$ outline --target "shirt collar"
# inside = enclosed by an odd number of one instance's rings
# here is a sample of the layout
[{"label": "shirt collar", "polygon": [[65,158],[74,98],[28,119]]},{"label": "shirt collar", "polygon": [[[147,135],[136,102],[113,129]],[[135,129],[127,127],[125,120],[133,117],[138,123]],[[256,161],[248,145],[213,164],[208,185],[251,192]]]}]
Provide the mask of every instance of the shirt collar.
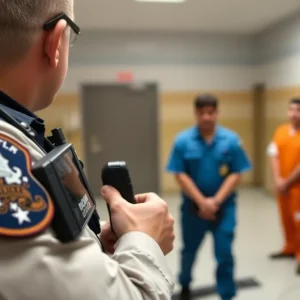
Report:
[{"label": "shirt collar", "polygon": [[19,103],[4,93],[4,92],[0,91],[0,105],[4,106],[7,111],[9,114],[20,122],[24,122],[28,124],[30,126],[36,131],[38,135],[44,135],[45,133],[45,128],[44,121],[37,116]]},{"label": "shirt collar", "polygon": [[[197,139],[203,139],[203,138],[200,131],[198,126],[196,126],[198,125],[194,126],[193,131],[193,137]],[[222,131],[220,126],[218,125],[216,125],[216,129],[215,134],[213,140],[214,141],[220,137],[222,136]]]}]

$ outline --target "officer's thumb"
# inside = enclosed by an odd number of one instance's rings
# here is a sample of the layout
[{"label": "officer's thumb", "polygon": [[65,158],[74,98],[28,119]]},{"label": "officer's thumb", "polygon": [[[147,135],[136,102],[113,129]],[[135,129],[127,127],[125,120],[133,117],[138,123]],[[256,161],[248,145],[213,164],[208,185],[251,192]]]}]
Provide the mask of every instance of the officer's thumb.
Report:
[{"label": "officer's thumb", "polygon": [[124,201],[124,200],[121,196],[119,192],[114,187],[110,186],[103,186],[101,190],[101,193],[104,199],[107,203],[107,204],[111,206],[116,202]]}]

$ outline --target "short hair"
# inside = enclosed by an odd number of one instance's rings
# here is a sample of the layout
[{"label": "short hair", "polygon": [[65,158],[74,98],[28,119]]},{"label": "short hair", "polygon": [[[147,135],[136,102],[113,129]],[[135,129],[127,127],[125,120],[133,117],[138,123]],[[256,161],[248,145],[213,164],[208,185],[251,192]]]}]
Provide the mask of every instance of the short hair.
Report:
[{"label": "short hair", "polygon": [[200,109],[207,106],[212,107],[217,109],[218,107],[218,98],[211,94],[202,94],[197,96],[194,102],[194,106],[196,109]]},{"label": "short hair", "polygon": [[70,14],[71,10],[71,0],[0,0],[0,64],[3,65],[14,63],[24,57],[28,53],[37,33],[44,28],[43,26],[46,22],[57,14],[62,13]]},{"label": "short hair", "polygon": [[290,100],[290,104],[300,104],[300,98],[293,98]]}]

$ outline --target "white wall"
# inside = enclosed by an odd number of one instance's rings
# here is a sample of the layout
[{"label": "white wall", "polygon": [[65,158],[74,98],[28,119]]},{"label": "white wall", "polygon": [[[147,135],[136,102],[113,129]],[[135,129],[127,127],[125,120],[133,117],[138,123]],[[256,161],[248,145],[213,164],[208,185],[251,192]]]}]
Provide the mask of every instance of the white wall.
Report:
[{"label": "white wall", "polygon": [[258,62],[260,65],[258,73],[260,76],[260,80],[266,83],[268,88],[285,87],[300,85],[300,12],[292,17],[263,32],[259,35],[257,40],[258,58]]},{"label": "white wall", "polygon": [[90,82],[114,82],[119,71],[127,70],[132,71],[137,81],[144,82],[157,82],[161,91],[178,91],[219,90],[224,91],[231,90],[246,90],[250,89],[256,75],[256,68],[252,66],[188,66],[184,65],[178,66],[135,66],[133,67],[124,65],[104,66],[96,66],[94,67],[88,66],[86,67],[82,66],[71,67],[67,78],[63,88],[63,92],[70,92],[79,91],[81,83]]},{"label": "white wall", "polygon": [[121,71],[132,71],[137,81],[149,81],[159,83],[161,91],[194,90],[204,89],[209,90],[249,90],[257,75],[256,60],[254,53],[255,39],[251,36],[221,35],[214,35],[187,33],[132,33],[96,32],[91,31],[83,34],[79,39],[77,44],[71,49],[70,68],[69,73],[62,91],[69,92],[78,91],[82,82],[112,82],[116,80],[117,73]]},{"label": "white wall", "polygon": [[74,92],[79,91],[81,82],[114,82],[119,71],[132,71],[137,81],[149,81],[159,83],[161,91],[194,90],[246,90],[251,88],[254,83],[265,82],[269,88],[294,86],[300,84],[300,13],[268,29],[256,36],[245,36],[212,34],[190,33],[122,32],[103,32],[91,31],[83,32],[75,46],[71,49],[70,66],[69,74],[63,87],[64,92]]},{"label": "white wall", "polygon": [[275,61],[268,62],[263,64],[259,69],[258,73],[260,76],[260,81],[265,82],[268,89],[286,87],[291,87],[296,86],[300,84],[300,50],[299,54],[290,56],[283,57]]}]

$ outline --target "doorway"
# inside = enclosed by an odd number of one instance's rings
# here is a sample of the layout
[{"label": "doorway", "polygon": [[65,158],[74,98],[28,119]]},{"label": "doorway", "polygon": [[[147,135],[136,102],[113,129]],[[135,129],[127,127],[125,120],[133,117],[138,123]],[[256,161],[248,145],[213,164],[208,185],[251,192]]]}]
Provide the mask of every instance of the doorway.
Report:
[{"label": "doorway", "polygon": [[108,161],[126,161],[128,165],[135,193],[154,192],[160,194],[160,166],[159,143],[159,109],[157,85],[153,84],[132,85],[130,84],[84,84],[81,90],[81,100],[83,132],[83,137],[86,171],[90,184],[95,196],[100,196],[101,178],[101,169]]}]

